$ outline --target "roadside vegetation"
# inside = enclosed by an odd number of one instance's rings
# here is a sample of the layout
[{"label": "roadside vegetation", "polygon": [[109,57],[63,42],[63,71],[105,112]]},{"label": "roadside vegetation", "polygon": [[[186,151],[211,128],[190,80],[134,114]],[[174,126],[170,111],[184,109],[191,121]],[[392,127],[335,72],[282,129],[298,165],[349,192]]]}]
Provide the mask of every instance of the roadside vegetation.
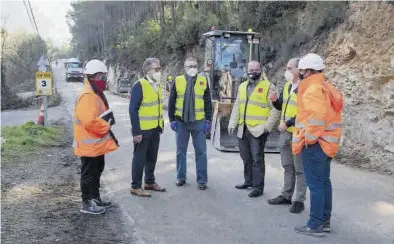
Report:
[{"label": "roadside vegetation", "polygon": [[[26,108],[34,105],[32,99],[19,97],[16,93],[30,92],[35,91],[35,73],[38,69],[37,63],[42,55],[45,54],[49,63],[55,58],[66,58],[68,55],[68,46],[64,45],[59,47],[54,44],[50,41],[43,40],[34,34],[31,34],[23,32],[8,32],[7,27],[7,19],[2,17],[1,36],[1,110],[9,109]],[[53,98],[56,100],[59,98]]]},{"label": "roadside vegetation", "polygon": [[264,51],[263,64],[271,67],[270,74],[274,73],[297,48],[317,35],[327,32],[345,19],[348,6],[348,2],[256,2],[234,1],[127,1],[123,2],[107,1],[94,2],[90,1],[79,1],[71,3],[72,9],[68,14],[68,19],[73,39],[74,54],[79,56],[83,60],[88,60],[92,58],[99,58],[128,69],[138,70],[145,58],[153,56],[162,59],[164,67],[172,66],[177,68],[174,72],[179,72],[186,56],[193,55],[201,59],[204,51],[198,46],[202,34],[211,30],[212,25],[219,29],[246,31],[250,28],[262,34]]},{"label": "roadside vegetation", "polygon": [[3,140],[1,150],[2,164],[16,163],[28,160],[35,155],[39,154],[49,147],[56,147],[62,144],[58,142],[65,136],[65,130],[63,127],[55,126],[50,126],[46,127],[38,125],[31,121],[21,126],[2,126],[1,131]]}]

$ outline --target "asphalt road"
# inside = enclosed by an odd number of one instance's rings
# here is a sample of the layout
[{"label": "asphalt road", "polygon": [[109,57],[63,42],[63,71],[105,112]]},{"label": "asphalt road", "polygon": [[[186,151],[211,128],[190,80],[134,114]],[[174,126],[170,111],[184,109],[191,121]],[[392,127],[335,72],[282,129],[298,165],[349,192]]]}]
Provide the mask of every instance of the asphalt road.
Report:
[{"label": "asphalt road", "polygon": [[[279,194],[283,183],[283,173],[278,154],[266,154],[266,182],[264,195],[257,199],[250,199],[247,195],[249,190],[236,190],[233,185],[243,182],[243,166],[238,153],[225,153],[215,150],[208,140],[208,189],[204,191],[197,190],[195,173],[194,152],[190,142],[188,152],[188,184],[180,188],[175,186],[176,175],[175,168],[176,156],[175,135],[167,125],[161,139],[160,150],[156,170],[157,183],[168,188],[166,193],[153,193],[152,198],[140,198],[129,194],[131,163],[133,151],[131,129],[128,112],[128,100],[111,94],[106,94],[110,105],[115,114],[117,124],[112,128],[119,140],[120,146],[119,150],[107,156],[105,172],[103,176],[105,187],[113,201],[120,205],[132,227],[130,231],[140,243],[154,244],[195,243],[213,244],[254,243],[304,243],[364,243],[383,244],[394,243],[394,179],[390,177],[349,168],[342,165],[332,164],[333,202],[332,232],[325,237],[321,238],[303,236],[295,233],[293,226],[306,223],[309,213],[309,197],[306,203],[306,211],[298,215],[288,212],[289,206],[269,206],[267,200]],[[68,112],[71,113],[78,90],[82,87],[82,83],[65,83],[62,68],[53,68],[59,89],[62,95]]]}]

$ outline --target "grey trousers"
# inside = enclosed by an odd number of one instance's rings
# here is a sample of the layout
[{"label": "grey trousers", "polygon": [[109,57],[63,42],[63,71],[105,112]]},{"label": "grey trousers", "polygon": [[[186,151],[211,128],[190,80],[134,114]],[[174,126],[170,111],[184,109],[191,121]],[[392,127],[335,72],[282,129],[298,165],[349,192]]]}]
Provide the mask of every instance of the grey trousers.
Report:
[{"label": "grey trousers", "polygon": [[282,194],[285,198],[291,200],[295,191],[295,197],[294,201],[304,202],[306,197],[306,191],[307,187],[306,185],[303,166],[302,160],[300,154],[296,155],[292,154],[291,144],[292,138],[292,134],[286,131],[286,132],[281,133],[279,141],[280,145],[281,162],[284,169],[284,185],[283,189]]}]

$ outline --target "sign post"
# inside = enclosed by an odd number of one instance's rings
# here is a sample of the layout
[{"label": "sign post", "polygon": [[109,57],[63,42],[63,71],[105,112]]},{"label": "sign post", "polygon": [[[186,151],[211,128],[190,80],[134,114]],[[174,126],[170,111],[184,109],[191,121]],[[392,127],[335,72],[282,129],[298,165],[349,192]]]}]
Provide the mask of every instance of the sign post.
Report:
[{"label": "sign post", "polygon": [[48,65],[48,63],[43,54],[37,64],[39,66],[39,70],[36,74],[36,95],[39,96],[43,96],[44,114],[44,125],[46,126],[48,125],[47,106],[48,104],[47,97],[52,95],[53,91],[53,79],[52,72],[47,72],[46,69],[47,71],[46,65]]}]

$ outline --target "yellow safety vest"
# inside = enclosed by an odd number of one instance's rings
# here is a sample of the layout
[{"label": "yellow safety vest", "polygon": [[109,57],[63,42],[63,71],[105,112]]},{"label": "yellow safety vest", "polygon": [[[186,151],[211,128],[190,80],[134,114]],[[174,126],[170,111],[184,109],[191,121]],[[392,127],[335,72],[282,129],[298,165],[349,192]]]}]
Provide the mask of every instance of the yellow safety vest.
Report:
[{"label": "yellow safety vest", "polygon": [[163,111],[163,100],[162,89],[158,83],[158,91],[157,93],[148,80],[143,78],[139,80],[142,88],[142,102],[139,109],[139,113],[140,126],[141,130],[148,130],[153,129],[159,127],[164,128]]},{"label": "yellow safety vest", "polygon": [[[290,119],[297,115],[297,95],[294,91],[290,96],[289,91],[289,87],[291,83],[290,81],[285,84],[283,92],[283,101],[282,105],[281,118],[282,122],[285,122]],[[287,131],[292,132],[294,131],[294,126],[287,128]]]},{"label": "yellow safety vest", "polygon": [[246,122],[247,125],[251,126],[255,126],[260,124],[264,124],[267,120],[269,116],[271,109],[268,100],[268,94],[271,83],[266,80],[261,80],[256,86],[253,91],[250,95],[248,100],[248,93],[247,88],[249,81],[241,83],[238,90],[239,106],[239,113],[240,115],[238,123],[240,125]]},{"label": "yellow safety vest", "polygon": [[[203,97],[205,91],[207,87],[207,79],[203,76],[197,75],[197,79],[195,83],[194,89],[195,97],[195,116],[196,120],[201,120],[205,118],[204,101]],[[185,76],[181,75],[183,76],[177,76],[175,80],[176,92],[177,92],[176,107],[175,115],[181,117],[182,117],[184,101],[184,96],[186,91],[187,83]]]}]

